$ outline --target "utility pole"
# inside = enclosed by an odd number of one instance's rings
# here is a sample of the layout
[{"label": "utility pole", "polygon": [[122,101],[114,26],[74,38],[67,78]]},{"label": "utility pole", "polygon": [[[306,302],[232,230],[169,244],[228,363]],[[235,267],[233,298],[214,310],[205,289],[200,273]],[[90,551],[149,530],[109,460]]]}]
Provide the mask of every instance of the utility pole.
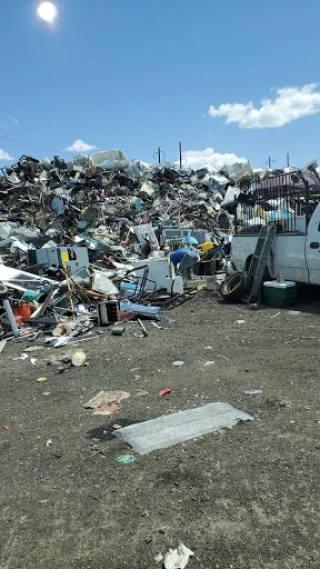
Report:
[{"label": "utility pole", "polygon": [[164,151],[161,150],[160,147],[158,147],[157,152],[156,151],[153,155],[154,158],[157,157],[158,163],[159,165],[161,162],[161,156],[162,154],[165,158],[165,154]]},{"label": "utility pole", "polygon": [[289,153],[287,153],[287,167],[289,167],[290,166]]},{"label": "utility pole", "polygon": [[180,168],[180,172],[182,169],[182,146],[180,141],[179,144],[179,156]]},{"label": "utility pole", "polygon": [[275,160],[270,157],[269,157],[267,162],[263,163],[269,166],[268,167],[270,170],[271,168],[271,164],[272,162],[276,162],[276,160]]}]

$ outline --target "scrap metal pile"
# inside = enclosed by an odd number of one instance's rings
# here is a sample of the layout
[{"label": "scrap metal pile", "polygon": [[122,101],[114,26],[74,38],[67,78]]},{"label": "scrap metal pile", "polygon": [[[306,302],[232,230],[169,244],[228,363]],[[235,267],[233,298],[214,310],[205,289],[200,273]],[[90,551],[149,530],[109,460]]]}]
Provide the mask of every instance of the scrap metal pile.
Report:
[{"label": "scrap metal pile", "polygon": [[[164,221],[176,225],[181,222],[191,222],[200,228],[209,228],[219,225],[221,205],[228,186],[234,182],[220,175],[210,175],[208,169],[180,171],[173,167],[162,166],[150,168],[138,161],[110,161],[105,164],[95,166],[94,157],[80,155],[68,163],[56,156],[50,163],[46,158],[40,161],[24,156],[15,164],[6,170],[5,175],[0,180],[1,218],[17,224],[13,226],[10,234],[34,237],[45,234],[60,240],[66,235],[73,236],[81,234],[92,235],[96,233],[106,233],[113,244],[115,237],[121,237],[117,232],[118,225],[123,223],[138,224],[148,221],[156,225]],[[9,236],[9,229],[2,228],[1,237]]]},{"label": "scrap metal pile", "polygon": [[[56,335],[68,337],[86,331],[97,323],[101,325],[138,315],[147,315],[155,318],[163,301],[165,307],[169,298],[183,295],[183,285],[171,272],[168,256],[174,243],[190,238],[200,246],[207,242],[218,248],[222,238],[227,239],[233,230],[234,216],[224,209],[247,184],[269,174],[256,175],[249,161],[224,167],[220,173],[214,173],[206,168],[198,170],[179,170],[176,166],[160,165],[151,167],[139,161],[130,162],[121,150],[111,150],[90,156],[78,155],[68,163],[56,155],[51,162],[46,158],[39,160],[24,155],[16,164],[2,170],[0,181],[0,281],[2,285],[2,298],[11,302],[2,302],[2,334],[21,335],[21,327],[55,330]],[[119,312],[111,319],[105,303],[118,301]],[[25,313],[20,307],[26,303],[29,307]]]}]

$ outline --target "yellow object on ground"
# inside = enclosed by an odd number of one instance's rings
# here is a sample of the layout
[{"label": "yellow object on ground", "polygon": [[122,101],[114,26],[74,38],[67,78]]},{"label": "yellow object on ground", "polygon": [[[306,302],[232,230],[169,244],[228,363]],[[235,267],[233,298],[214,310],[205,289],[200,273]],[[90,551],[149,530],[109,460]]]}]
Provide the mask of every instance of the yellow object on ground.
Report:
[{"label": "yellow object on ground", "polygon": [[217,246],[217,243],[215,242],[205,242],[201,244],[202,253],[205,254],[215,246]]}]

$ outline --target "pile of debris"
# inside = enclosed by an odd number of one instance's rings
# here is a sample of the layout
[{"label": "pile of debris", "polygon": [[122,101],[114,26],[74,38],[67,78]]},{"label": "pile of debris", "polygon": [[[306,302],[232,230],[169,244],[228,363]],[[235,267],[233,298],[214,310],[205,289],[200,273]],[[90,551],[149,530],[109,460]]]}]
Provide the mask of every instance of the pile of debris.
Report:
[{"label": "pile of debris", "polygon": [[232,180],[204,169],[196,171],[180,171],[173,166],[151,167],[139,161],[130,162],[121,150],[112,150],[88,156],[80,155],[67,163],[56,155],[52,161],[24,156],[15,164],[3,170],[0,182],[0,274],[2,305],[1,325],[3,338],[9,335],[22,336],[50,332],[50,336],[42,340],[51,345],[62,345],[77,335],[86,333],[95,325],[103,326],[126,319],[147,317],[156,319],[160,308],[167,305],[171,298],[182,297],[184,293],[182,278],[175,278],[169,263],[169,255],[175,243],[188,239],[197,244],[208,242],[219,248],[222,237],[227,238],[232,228],[232,216],[222,210],[221,205]]},{"label": "pile of debris", "polygon": [[168,256],[176,244],[182,243],[199,251],[200,260],[196,273],[200,276],[211,275],[225,266],[223,260],[229,252],[235,217],[229,205],[233,204],[240,191],[247,192],[252,182],[268,178],[274,171],[255,172],[249,161],[226,166],[218,173],[205,168],[198,170],[179,170],[174,164],[153,167],[136,160],[130,162],[122,150],[110,150],[89,156],[79,155],[68,163],[55,155],[52,161],[24,156],[15,164],[2,170],[3,175],[0,179],[0,272],[2,315],[0,319],[3,337],[13,333],[17,336],[50,330],[51,337],[44,340],[57,345],[89,330],[95,325],[103,326],[133,317],[157,318],[161,307],[167,307],[172,298],[184,298],[183,278],[176,277]]},{"label": "pile of debris", "polygon": [[[165,221],[172,225],[178,225],[182,222],[191,222],[196,227],[207,228],[219,226],[221,205],[229,185],[234,185],[234,181],[219,174],[211,174],[206,168],[196,171],[180,171],[174,167],[168,166],[151,168],[139,161],[129,162],[121,150],[98,153],[90,157],[81,154],[68,163],[56,156],[51,162],[47,159],[39,160],[24,156],[14,165],[6,169],[5,174],[0,180],[0,205],[1,221],[10,221],[6,227],[2,223],[0,236],[4,238],[14,235],[20,235],[24,237],[34,237],[45,234],[60,240],[67,235],[74,237],[84,232],[88,235],[98,233],[112,243],[119,224],[138,224],[148,221],[155,225]],[[102,161],[104,157],[110,158],[106,162]]]}]

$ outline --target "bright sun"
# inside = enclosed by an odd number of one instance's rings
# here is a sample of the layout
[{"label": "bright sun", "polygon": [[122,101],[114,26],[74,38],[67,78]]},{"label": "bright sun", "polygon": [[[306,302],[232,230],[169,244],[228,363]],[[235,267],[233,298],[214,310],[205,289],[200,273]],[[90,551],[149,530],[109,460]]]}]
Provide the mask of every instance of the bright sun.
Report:
[{"label": "bright sun", "polygon": [[48,22],[53,22],[53,21],[57,15],[57,8],[53,3],[49,2],[45,1],[47,2],[42,2],[39,6],[37,10],[37,13],[40,18]]}]

